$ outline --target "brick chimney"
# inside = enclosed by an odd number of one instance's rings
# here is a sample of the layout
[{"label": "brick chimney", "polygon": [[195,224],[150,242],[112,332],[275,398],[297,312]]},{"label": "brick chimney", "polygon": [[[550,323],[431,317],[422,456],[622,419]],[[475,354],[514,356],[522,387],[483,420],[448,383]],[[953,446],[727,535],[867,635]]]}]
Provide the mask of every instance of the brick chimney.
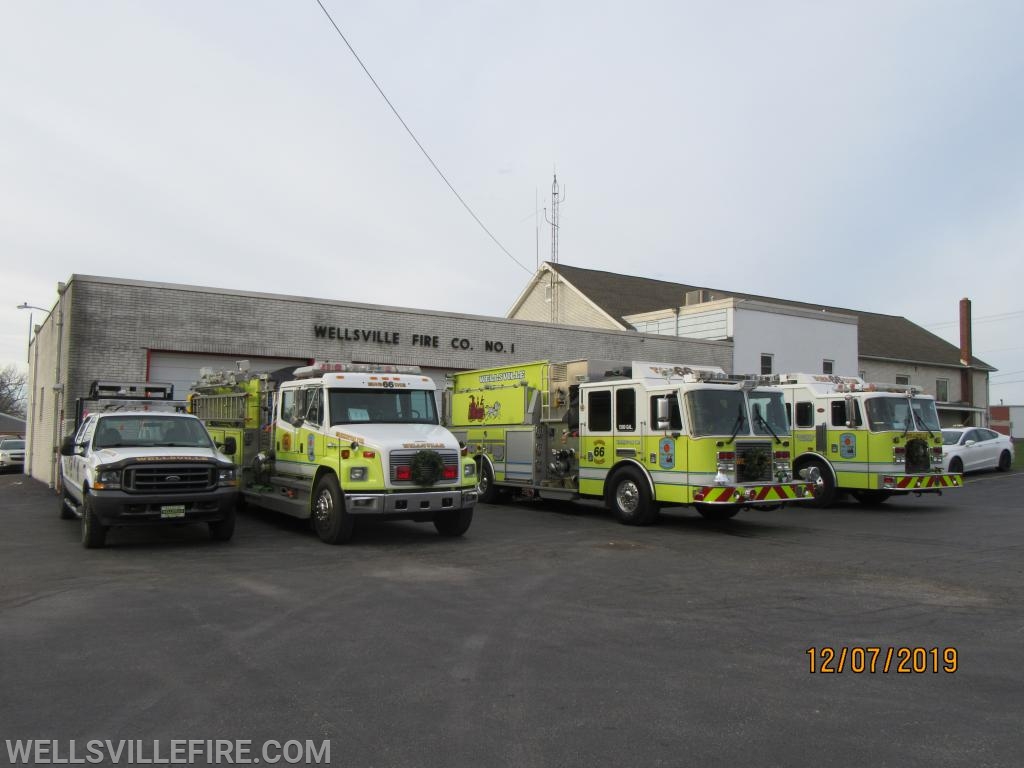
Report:
[{"label": "brick chimney", "polygon": [[961,298],[959,305],[960,351],[960,362],[965,367],[961,369],[961,400],[969,405],[973,405],[973,382],[971,365],[972,357],[972,337],[971,304],[969,298]]}]

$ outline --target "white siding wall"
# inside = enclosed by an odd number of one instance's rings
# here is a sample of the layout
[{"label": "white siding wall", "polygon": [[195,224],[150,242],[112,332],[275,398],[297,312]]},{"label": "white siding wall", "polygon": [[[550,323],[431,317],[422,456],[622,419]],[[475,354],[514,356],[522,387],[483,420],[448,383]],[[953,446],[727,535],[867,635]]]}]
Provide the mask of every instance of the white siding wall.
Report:
[{"label": "white siding wall", "polygon": [[855,323],[750,309],[739,303],[734,312],[734,370],[745,373],[759,373],[761,369],[761,355],[767,353],[774,355],[773,373],[797,372],[820,373],[824,359],[834,360],[833,374],[841,375],[856,375],[858,370],[857,346],[858,342],[857,327]]},{"label": "white siding wall", "polygon": [[563,282],[559,282],[556,287],[557,295],[557,318],[552,322],[552,304],[549,300],[550,290],[545,280],[532,287],[519,308],[510,318],[584,327],[607,329],[620,329],[619,325],[611,321],[576,291]]}]

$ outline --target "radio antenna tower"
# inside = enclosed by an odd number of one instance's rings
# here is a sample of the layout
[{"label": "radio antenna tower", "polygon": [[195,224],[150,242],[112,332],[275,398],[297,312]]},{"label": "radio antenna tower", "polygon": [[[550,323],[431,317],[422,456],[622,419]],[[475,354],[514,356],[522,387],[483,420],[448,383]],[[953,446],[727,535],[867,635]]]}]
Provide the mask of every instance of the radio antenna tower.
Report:
[{"label": "radio antenna tower", "polygon": [[[551,199],[551,218],[547,220],[551,227],[551,263],[557,265],[558,261],[559,223],[559,208],[561,197],[560,189],[557,179],[557,172],[553,176]],[[551,270],[549,275],[550,281],[549,286],[550,322],[557,323],[559,318],[558,312],[557,275],[555,271]]]}]

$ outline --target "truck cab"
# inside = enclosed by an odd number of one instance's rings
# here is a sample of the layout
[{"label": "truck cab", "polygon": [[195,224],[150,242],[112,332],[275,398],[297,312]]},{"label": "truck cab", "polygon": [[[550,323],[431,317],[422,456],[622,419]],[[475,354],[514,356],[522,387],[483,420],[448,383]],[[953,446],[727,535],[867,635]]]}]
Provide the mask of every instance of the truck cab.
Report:
[{"label": "truck cab", "polygon": [[228,456],[219,451],[202,423],[191,415],[145,411],[94,412],[86,416],[74,434],[65,438],[61,446],[61,485],[60,516],[65,519],[80,518],[83,545],[88,548],[103,547],[110,527],[207,522],[212,539],[228,541],[234,533],[235,508],[238,492],[235,467]]}]

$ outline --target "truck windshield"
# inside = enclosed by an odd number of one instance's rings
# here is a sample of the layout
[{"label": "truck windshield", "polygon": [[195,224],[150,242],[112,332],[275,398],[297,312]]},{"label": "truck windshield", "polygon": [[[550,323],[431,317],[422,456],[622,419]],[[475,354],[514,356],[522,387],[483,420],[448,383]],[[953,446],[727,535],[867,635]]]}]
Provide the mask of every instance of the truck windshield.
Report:
[{"label": "truck windshield", "polygon": [[685,397],[692,425],[692,433],[696,436],[733,436],[739,434],[746,435],[750,434],[750,420],[744,393],[740,390],[710,389],[698,389],[686,393]]},{"label": "truck windshield", "polygon": [[785,408],[783,393],[775,391],[753,390],[749,395],[751,410],[751,423],[754,433],[760,435],[771,435],[775,437],[790,434],[790,427]]},{"label": "truck windshield", "polygon": [[328,390],[328,405],[331,425],[366,423],[410,423],[439,424],[434,395],[431,390],[343,389],[333,388]]},{"label": "truck windshield", "polygon": [[904,431],[913,429],[937,432],[940,427],[934,400],[930,398],[881,395],[867,399],[865,406],[871,431]]},{"label": "truck windshield", "polygon": [[109,416],[99,419],[93,439],[93,447],[97,449],[119,447],[195,447],[208,448],[213,446],[204,425],[197,418],[144,415],[125,415],[123,416]]},{"label": "truck windshield", "polygon": [[935,401],[930,398],[914,397],[911,401],[913,411],[918,427],[927,431],[936,432],[940,430],[940,426]]}]

